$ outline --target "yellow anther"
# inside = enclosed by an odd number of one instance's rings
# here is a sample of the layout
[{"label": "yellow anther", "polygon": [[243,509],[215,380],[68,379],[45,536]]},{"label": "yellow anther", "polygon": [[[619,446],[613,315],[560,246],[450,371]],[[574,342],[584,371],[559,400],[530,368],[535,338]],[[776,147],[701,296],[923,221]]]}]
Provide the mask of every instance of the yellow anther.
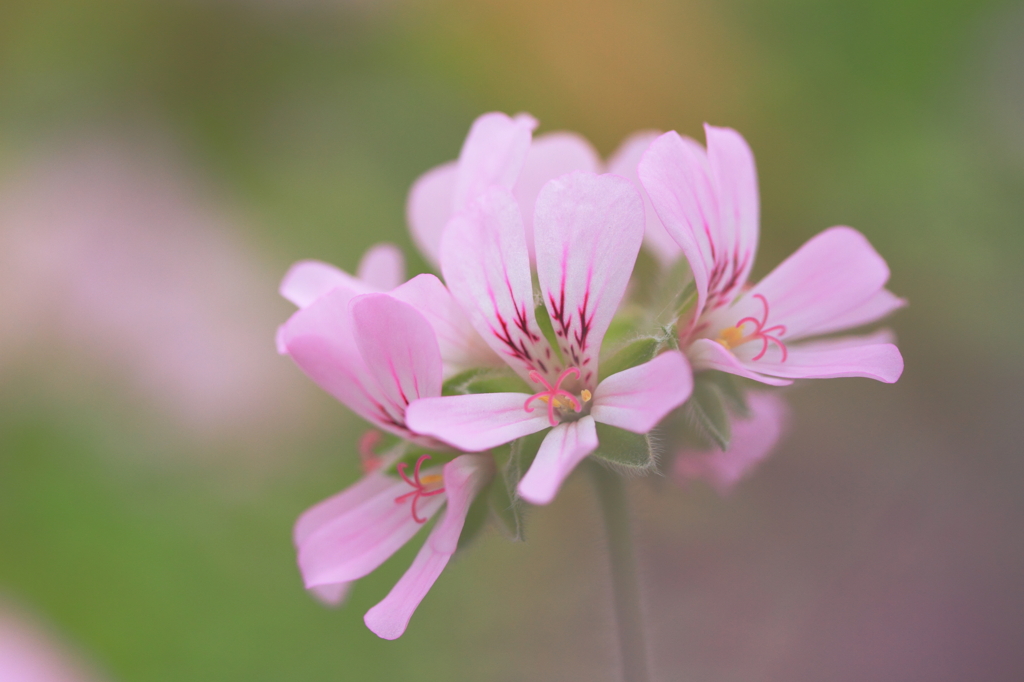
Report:
[{"label": "yellow anther", "polygon": [[431,474],[420,477],[420,481],[424,487],[434,485],[443,482],[443,476],[440,474]]},{"label": "yellow anther", "polygon": [[587,389],[583,389],[580,394],[583,402],[588,402],[591,400],[592,396],[591,392]]},{"label": "yellow anther", "polygon": [[727,349],[731,349],[745,342],[743,331],[739,327],[734,326],[722,330],[717,341],[719,343]]}]

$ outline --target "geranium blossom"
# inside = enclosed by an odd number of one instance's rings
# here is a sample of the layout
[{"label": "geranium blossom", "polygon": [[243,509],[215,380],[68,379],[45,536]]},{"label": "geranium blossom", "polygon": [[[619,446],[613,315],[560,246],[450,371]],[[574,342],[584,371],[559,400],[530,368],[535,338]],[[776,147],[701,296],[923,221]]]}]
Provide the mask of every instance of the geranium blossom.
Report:
[{"label": "geranium blossom", "polygon": [[409,405],[408,422],[415,432],[432,435],[464,451],[481,451],[551,427],[518,490],[523,498],[538,505],[549,502],[577,463],[598,447],[596,421],[644,434],[690,395],[691,377],[685,358],[676,351],[666,352],[645,364],[622,371],[598,382],[598,356],[603,338],[624,293],[644,233],[643,199],[629,181],[617,176],[575,172],[548,183],[538,196],[534,217],[537,272],[541,295],[556,344],[549,343],[534,313],[534,296],[526,234],[518,203],[508,189],[496,185],[448,223],[441,246],[441,266],[450,288],[483,338],[534,391],[424,398]]},{"label": "geranium blossom", "polygon": [[[399,637],[412,613],[455,550],[470,502],[494,474],[490,457],[464,454],[442,467],[428,465],[432,455],[421,454],[412,467],[400,462],[395,476],[385,472],[395,455],[385,459],[359,483],[305,512],[294,529],[299,564],[306,586],[327,602],[341,601],[349,583],[375,569],[417,533],[420,527],[447,503],[446,517],[436,525],[413,566],[387,599],[367,614],[367,625],[382,638]],[[442,355],[429,320],[411,305],[387,294],[375,293],[352,297],[350,289],[339,285],[295,314],[279,335],[286,351],[310,377],[371,423],[420,446],[445,451],[449,449],[431,438],[412,433],[406,426],[406,407],[416,399],[441,395]]]},{"label": "geranium blossom", "polygon": [[811,338],[865,325],[881,318],[906,303],[883,288],[890,274],[885,262],[859,232],[847,227],[833,227],[815,236],[756,285],[747,289],[746,282],[754,262],[759,232],[759,198],[753,156],[743,137],[731,129],[706,126],[707,150],[672,131],[655,139],[639,164],[639,176],[665,229],[675,240],[691,266],[696,299],[679,324],[679,337],[695,371],[715,369],[773,385],[785,385],[798,378],[868,377],[892,384],[903,370],[902,356],[885,335],[804,341]]}]

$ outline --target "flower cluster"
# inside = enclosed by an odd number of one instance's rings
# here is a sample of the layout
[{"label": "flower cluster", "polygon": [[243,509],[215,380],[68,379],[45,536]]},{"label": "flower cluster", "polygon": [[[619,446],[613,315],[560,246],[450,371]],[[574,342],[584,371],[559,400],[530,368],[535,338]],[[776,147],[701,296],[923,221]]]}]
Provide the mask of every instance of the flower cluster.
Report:
[{"label": "flower cluster", "polygon": [[735,130],[706,126],[707,147],[673,132],[635,134],[606,164],[579,136],[559,132],[533,138],[534,118],[491,113],[476,119],[457,160],[428,171],[411,188],[407,212],[413,239],[444,279],[425,273],[405,281],[402,254],[389,244],[370,249],[354,276],[316,260],[297,263],[285,276],[280,293],[300,308],[278,332],[278,351],[291,357],[308,376],[374,427],[359,444],[366,475],[353,486],[306,511],[294,528],[299,563],[306,586],[327,603],[340,603],[352,582],[376,569],[435,516],[439,517],[410,568],[386,598],[365,615],[366,626],[383,638],[396,639],[450,558],[489,517],[514,538],[522,537],[522,504],[548,504],[579,462],[589,457],[619,470],[668,473],[680,481],[702,477],[723,493],[770,451],[782,433],[786,410],[779,396],[756,388],[789,385],[794,379],[857,376],[893,383],[903,370],[902,358],[886,332],[834,339],[828,335],[873,323],[905,303],[885,289],[889,269],[862,234],[837,226],[817,235],[757,284],[748,284],[759,237],[759,198],[753,154]]}]

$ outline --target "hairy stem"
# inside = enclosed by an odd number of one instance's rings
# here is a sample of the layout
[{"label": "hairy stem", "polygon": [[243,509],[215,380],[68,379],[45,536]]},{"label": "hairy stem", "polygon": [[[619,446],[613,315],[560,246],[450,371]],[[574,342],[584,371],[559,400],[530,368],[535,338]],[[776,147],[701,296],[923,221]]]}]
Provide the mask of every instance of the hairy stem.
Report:
[{"label": "hairy stem", "polygon": [[602,514],[607,535],[615,612],[620,648],[624,682],[649,682],[648,657],[643,628],[643,613],[630,527],[629,513],[623,480],[618,474],[594,462],[588,462]]}]

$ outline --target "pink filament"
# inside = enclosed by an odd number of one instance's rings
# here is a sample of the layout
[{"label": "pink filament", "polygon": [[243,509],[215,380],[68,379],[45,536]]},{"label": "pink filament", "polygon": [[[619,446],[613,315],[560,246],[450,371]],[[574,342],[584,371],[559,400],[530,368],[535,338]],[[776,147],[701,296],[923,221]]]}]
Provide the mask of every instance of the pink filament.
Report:
[{"label": "pink filament", "polygon": [[420,481],[420,470],[424,461],[431,458],[431,455],[424,454],[419,457],[416,462],[414,468],[413,478],[411,480],[406,473],[407,463],[403,462],[397,465],[397,469],[400,476],[405,482],[414,488],[414,490],[395,498],[395,503],[402,503],[411,496],[412,497],[411,508],[412,516],[415,522],[422,524],[426,522],[427,518],[421,518],[417,512],[417,502],[422,497],[437,495],[445,491],[444,487],[434,490],[427,490],[425,485]]},{"label": "pink filament", "polygon": [[765,297],[756,293],[753,297],[761,300],[764,308],[764,313],[762,319],[751,317],[742,318],[736,325],[737,330],[749,321],[757,327],[745,340],[761,339],[763,343],[762,350],[751,360],[756,361],[760,359],[766,354],[770,342],[775,344],[782,352],[782,362],[786,361],[788,355],[787,346],[777,337],[786,334],[786,328],[783,324],[764,329],[769,313],[769,305]]},{"label": "pink filament", "polygon": [[545,390],[531,396],[524,402],[524,408],[528,413],[533,411],[531,404],[534,400],[547,397],[548,415],[551,426],[555,426],[559,423],[555,416],[555,400],[559,397],[567,398],[576,412],[581,412],[582,406],[577,398],[569,392],[561,388],[562,382],[571,374],[575,374],[575,378],[580,378],[580,370],[575,367],[569,367],[560,374],[553,388],[537,371],[531,371],[529,377],[535,382],[543,385]]}]

